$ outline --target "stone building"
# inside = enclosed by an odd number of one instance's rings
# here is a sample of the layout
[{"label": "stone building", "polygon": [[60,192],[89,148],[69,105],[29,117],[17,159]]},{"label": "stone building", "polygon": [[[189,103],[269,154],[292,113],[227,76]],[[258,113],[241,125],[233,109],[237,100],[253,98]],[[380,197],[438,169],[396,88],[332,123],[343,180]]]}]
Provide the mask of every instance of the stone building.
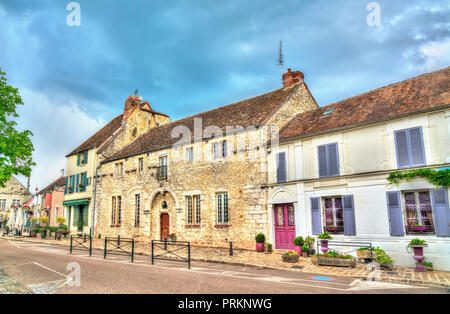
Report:
[{"label": "stone building", "polygon": [[438,187],[422,177],[415,177],[410,180],[402,180],[397,184],[389,184],[387,178],[391,172],[424,169],[443,171],[450,168],[450,67],[367,92],[296,116],[280,132],[278,148],[274,149],[268,159],[268,203],[270,207],[269,240],[276,248],[293,249],[292,237],[314,235],[326,231],[332,233],[333,239],[342,242],[357,241],[379,246],[391,256],[397,265],[413,266],[415,261],[405,248],[412,238],[424,239],[429,243],[424,251],[427,261],[433,262],[433,268],[450,271],[450,225],[449,192],[447,187]]},{"label": "stone building", "polygon": [[[123,136],[131,143],[115,152],[117,146],[110,144],[108,149],[109,157],[102,160],[99,172],[96,208],[96,235],[134,237],[142,239],[166,239],[188,240],[195,244],[219,245],[231,240],[240,247],[253,248],[255,234],[268,232],[266,152],[265,145],[272,129],[281,128],[296,114],[317,108],[317,104],[308,89],[301,71],[288,71],[283,77],[283,88],[255,97],[221,107],[170,123],[159,125],[141,133],[137,123],[129,123]],[[138,135],[134,139],[135,129]]]},{"label": "stone building", "polygon": [[25,204],[30,201],[33,197],[32,193],[24,186],[13,176],[6,182],[6,186],[4,188],[0,187],[0,225],[6,223],[6,220],[11,209],[11,207],[15,208]]},{"label": "stone building", "polygon": [[59,217],[65,217],[67,224],[68,213],[64,209],[63,205],[65,188],[66,176],[62,176],[37,193],[40,204],[39,204],[41,216],[45,216],[49,217],[49,222],[48,222],[50,226],[56,226],[60,225],[55,221]]},{"label": "stone building", "polygon": [[66,219],[70,230],[74,232],[82,232],[89,233],[94,218],[93,198],[95,187],[95,175],[101,159],[103,159],[136,139],[138,135],[154,127],[170,122],[170,118],[166,115],[153,110],[148,102],[141,102],[141,97],[132,95],[125,102],[124,113],[116,117],[66,156],[66,177],[63,206]]}]

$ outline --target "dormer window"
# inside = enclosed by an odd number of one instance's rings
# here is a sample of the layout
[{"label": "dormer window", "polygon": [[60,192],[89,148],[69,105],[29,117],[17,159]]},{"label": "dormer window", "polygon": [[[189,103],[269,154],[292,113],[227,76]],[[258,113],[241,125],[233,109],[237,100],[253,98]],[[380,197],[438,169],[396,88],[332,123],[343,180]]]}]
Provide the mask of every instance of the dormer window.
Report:
[{"label": "dormer window", "polygon": [[88,152],[86,149],[86,151],[78,153],[77,156],[77,164],[78,166],[82,165],[87,164],[88,160]]}]

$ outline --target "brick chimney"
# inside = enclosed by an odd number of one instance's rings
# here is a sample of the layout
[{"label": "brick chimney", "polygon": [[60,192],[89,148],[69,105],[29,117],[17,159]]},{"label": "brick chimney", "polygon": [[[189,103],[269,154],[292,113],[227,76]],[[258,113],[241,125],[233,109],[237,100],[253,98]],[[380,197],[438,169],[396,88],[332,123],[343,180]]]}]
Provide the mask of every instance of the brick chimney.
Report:
[{"label": "brick chimney", "polygon": [[284,73],[282,77],[283,83],[283,87],[286,88],[296,84],[303,81],[304,79],[304,75],[302,72],[298,71],[296,71],[292,72],[290,68],[289,68],[285,74]]},{"label": "brick chimney", "polygon": [[142,97],[138,96],[132,95],[126,99],[124,109],[123,119],[127,119],[132,112],[133,112],[135,108],[139,107],[141,103]]}]

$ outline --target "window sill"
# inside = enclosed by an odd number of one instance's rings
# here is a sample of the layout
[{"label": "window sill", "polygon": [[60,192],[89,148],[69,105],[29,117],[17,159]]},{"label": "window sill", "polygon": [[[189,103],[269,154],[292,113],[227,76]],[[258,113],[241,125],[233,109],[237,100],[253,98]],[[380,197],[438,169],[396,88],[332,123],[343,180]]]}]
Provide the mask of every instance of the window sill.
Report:
[{"label": "window sill", "polygon": [[186,223],[185,228],[201,228],[201,225],[199,224],[187,224]]},{"label": "window sill", "polygon": [[121,227],[121,225],[119,224],[115,225],[111,225],[110,227],[112,228]]},{"label": "window sill", "polygon": [[217,224],[213,227],[218,228],[226,228],[231,227],[231,224]]}]

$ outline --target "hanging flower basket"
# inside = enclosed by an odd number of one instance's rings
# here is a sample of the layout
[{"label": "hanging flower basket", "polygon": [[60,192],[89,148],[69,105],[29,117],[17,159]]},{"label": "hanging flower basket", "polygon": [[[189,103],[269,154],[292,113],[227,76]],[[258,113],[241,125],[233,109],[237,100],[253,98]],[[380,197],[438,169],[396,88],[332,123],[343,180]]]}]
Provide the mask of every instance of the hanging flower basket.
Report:
[{"label": "hanging flower basket", "polygon": [[332,232],[336,232],[338,229],[338,227],[336,226],[327,226],[327,231]]},{"label": "hanging flower basket", "polygon": [[416,225],[411,228],[415,231],[424,231],[426,230],[426,226],[424,225]]}]

